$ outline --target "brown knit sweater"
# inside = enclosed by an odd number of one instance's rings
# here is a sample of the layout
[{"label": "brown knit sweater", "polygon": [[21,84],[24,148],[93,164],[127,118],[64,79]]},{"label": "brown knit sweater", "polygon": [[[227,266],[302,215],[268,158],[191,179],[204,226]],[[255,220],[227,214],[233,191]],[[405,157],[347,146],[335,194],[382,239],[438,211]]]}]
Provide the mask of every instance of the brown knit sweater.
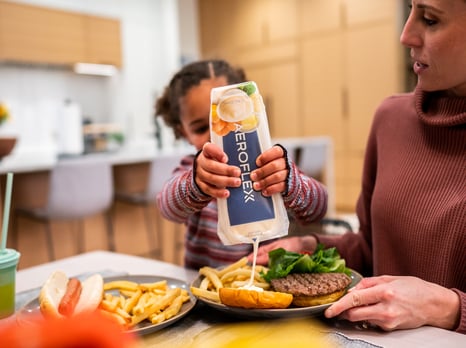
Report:
[{"label": "brown knit sweater", "polygon": [[319,235],[318,240],[328,246],[336,246],[350,267],[360,271],[365,275],[410,275],[454,289],[461,298],[461,318],[457,331],[466,334],[466,97],[448,97],[439,93],[427,93],[417,89],[414,93],[399,95],[388,98],[382,103],[376,112],[367,145],[362,180],[362,191],[357,204],[357,212],[360,222],[360,233],[349,233],[335,238]]}]

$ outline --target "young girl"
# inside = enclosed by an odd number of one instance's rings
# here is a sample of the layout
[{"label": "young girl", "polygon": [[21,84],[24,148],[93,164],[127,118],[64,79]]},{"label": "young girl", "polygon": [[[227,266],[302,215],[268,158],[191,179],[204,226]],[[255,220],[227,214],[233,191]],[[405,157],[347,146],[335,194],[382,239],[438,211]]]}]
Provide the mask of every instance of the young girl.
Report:
[{"label": "young girl", "polygon": [[[185,242],[185,267],[197,269],[204,266],[216,267],[232,263],[252,252],[252,244],[244,244],[224,246],[217,235],[217,198],[226,198],[229,194],[228,187],[237,187],[241,184],[239,167],[227,165],[226,154],[217,146],[209,142],[210,138],[209,120],[210,104],[210,93],[212,88],[247,81],[243,70],[234,68],[222,60],[200,61],[187,65],[175,74],[156,104],[156,115],[163,117],[166,124],[172,128],[177,139],[183,137],[198,150],[197,155],[191,155],[184,158],[174,172],[174,176],[166,183],[162,192],[158,194],[157,204],[164,217],[172,221],[187,224]],[[285,149],[280,146],[274,146],[257,157],[258,168],[250,174],[254,184],[254,189],[267,196],[280,192],[291,217],[302,223],[310,223],[323,217],[327,207],[327,193],[325,187],[319,182],[300,173],[296,166],[287,157]],[[305,243],[301,248],[306,249]]]}]

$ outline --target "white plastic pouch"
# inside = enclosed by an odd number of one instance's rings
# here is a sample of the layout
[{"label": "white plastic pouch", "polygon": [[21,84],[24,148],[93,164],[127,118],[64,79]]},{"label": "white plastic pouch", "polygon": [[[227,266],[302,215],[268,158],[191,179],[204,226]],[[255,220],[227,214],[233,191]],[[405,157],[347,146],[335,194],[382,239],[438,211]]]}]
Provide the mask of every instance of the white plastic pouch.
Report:
[{"label": "white plastic pouch", "polygon": [[256,158],[265,150],[272,146],[264,104],[255,81],[246,82],[212,89],[211,94],[210,125],[211,141],[219,146],[228,156],[230,165],[238,166],[241,170],[242,185],[237,188],[229,187],[230,195],[227,199],[218,199],[218,236],[225,245],[259,242],[287,235],[289,224],[287,213],[281,195],[276,193],[271,197],[264,197],[260,192],[253,190],[250,174],[256,167]]}]

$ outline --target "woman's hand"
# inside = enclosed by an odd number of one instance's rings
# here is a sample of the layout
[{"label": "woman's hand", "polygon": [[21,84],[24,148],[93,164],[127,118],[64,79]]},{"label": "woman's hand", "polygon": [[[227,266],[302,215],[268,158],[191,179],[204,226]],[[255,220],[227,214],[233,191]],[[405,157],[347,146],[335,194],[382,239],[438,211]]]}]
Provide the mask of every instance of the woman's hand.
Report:
[{"label": "woman's hand", "polygon": [[210,143],[206,143],[200,153],[196,158],[196,170],[194,179],[199,188],[206,194],[216,198],[226,198],[229,196],[229,192],[225,187],[239,187],[241,184],[240,176],[241,172],[238,167],[229,165],[227,164],[228,158],[221,148],[214,144]]},{"label": "woman's hand", "polygon": [[335,316],[352,321],[362,321],[368,324],[377,326],[386,331],[413,328],[428,325],[449,329],[453,329],[457,323],[460,303],[458,295],[451,290],[415,277],[401,276],[378,276],[364,279],[339,300],[325,311],[325,316],[329,318]]},{"label": "woman's hand", "polygon": [[[271,242],[265,244],[259,247],[258,252],[256,263],[262,265],[268,265],[268,253],[273,250],[278,248],[282,248],[288,251],[296,252],[300,253],[305,251],[308,252],[312,252],[316,249],[317,242],[314,236],[295,236],[293,237],[289,237],[277,239]],[[253,253],[248,255],[248,261],[252,263],[253,259]]]},{"label": "woman's hand", "polygon": [[264,196],[270,196],[276,193],[281,193],[286,191],[286,181],[288,174],[287,165],[284,150],[279,146],[273,146],[273,147],[265,151],[257,157],[256,161],[257,169],[251,172],[251,178],[254,182],[253,187],[255,191],[261,191]]}]

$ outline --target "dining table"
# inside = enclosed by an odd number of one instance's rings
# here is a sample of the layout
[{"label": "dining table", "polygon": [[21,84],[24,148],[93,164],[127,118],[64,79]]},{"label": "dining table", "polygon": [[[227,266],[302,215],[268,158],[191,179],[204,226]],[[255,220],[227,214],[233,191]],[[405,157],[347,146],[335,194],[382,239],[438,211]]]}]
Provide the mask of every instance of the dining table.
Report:
[{"label": "dining table", "polygon": [[[19,270],[16,277],[16,312],[11,316],[0,321],[0,327],[4,323],[14,323],[21,325],[19,318],[22,310],[29,303],[38,297],[41,287],[53,271],[60,270],[64,272],[70,277],[83,277],[95,273],[99,273],[105,278],[110,277],[114,279],[131,275],[150,276],[157,276],[162,278],[175,279],[189,288],[190,284],[199,276],[199,272],[159,260],[107,251],[96,250]],[[466,335],[434,327],[426,326],[414,329],[386,332],[376,328],[367,327],[334,319],[327,319],[320,315],[302,319],[310,321],[314,326],[327,340],[329,347],[442,347],[466,347]],[[150,331],[139,335],[142,347],[190,347],[201,335],[205,340],[209,337],[208,333],[216,330],[214,336],[221,337],[222,332],[232,334],[237,331],[231,329],[232,325],[244,323],[250,320],[209,306],[195,298],[193,307],[188,313],[172,323],[157,330]],[[278,320],[282,323],[288,319],[256,318],[251,322],[260,324],[264,328]],[[209,345],[209,341],[203,340],[201,347],[218,347],[219,345]]]}]

